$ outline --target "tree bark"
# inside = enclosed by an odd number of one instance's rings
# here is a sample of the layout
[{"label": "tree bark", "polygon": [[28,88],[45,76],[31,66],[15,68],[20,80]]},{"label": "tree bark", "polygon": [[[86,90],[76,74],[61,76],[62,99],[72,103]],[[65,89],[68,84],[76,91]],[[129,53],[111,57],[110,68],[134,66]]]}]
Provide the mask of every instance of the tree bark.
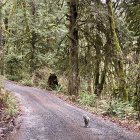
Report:
[{"label": "tree bark", "polygon": [[125,74],[123,66],[123,57],[121,48],[119,42],[115,29],[115,23],[113,15],[112,2],[111,0],[107,0],[106,3],[107,3],[108,11],[109,20],[111,33],[112,38],[113,52],[112,50],[113,55],[112,57],[114,64],[115,70],[117,74],[119,81],[119,92],[123,94],[122,97],[123,100],[127,101],[128,99],[128,95],[126,91],[126,85]]},{"label": "tree bark", "polygon": [[1,8],[2,2],[2,0],[0,0],[0,55],[1,57],[2,49],[2,28],[1,30],[2,26],[2,20],[1,22],[2,19],[2,15],[1,10],[2,6]]},{"label": "tree bark", "polygon": [[1,13],[2,7],[2,0],[0,0],[0,74],[3,75],[4,75],[4,66],[3,68],[4,62],[4,54],[3,41],[2,28],[2,11]]},{"label": "tree bark", "polygon": [[[36,43],[36,34],[34,30],[33,30],[31,34],[32,35],[31,38],[31,56],[30,60],[31,58],[30,63],[30,72],[32,72],[36,69],[35,65],[36,67],[35,57],[35,53],[36,45],[35,47]],[[35,21],[35,17],[36,9],[35,5],[34,0],[32,0],[30,4],[32,8],[33,24]]]},{"label": "tree bark", "polygon": [[88,77],[87,81],[88,87],[87,86],[87,91],[90,93],[92,93],[92,77],[93,79],[92,70],[93,70],[92,67],[92,50],[90,45],[88,45],[87,56],[87,68],[88,74],[87,79]]},{"label": "tree bark", "polygon": [[108,56],[105,56],[104,64],[104,68],[101,75],[101,80],[98,88],[98,92],[99,96],[100,96],[103,90],[105,82],[106,76],[108,69]]},{"label": "tree bark", "polygon": [[138,48],[136,50],[136,58],[137,56],[136,60],[137,58],[136,64],[139,66],[137,70],[138,74],[136,81],[136,109],[138,112],[138,118],[140,121],[140,36],[137,41]]},{"label": "tree bark", "polygon": [[69,28],[69,37],[70,41],[69,58],[69,80],[68,91],[70,95],[74,95],[78,96],[79,86],[79,79],[78,62],[78,29],[77,25],[78,11],[78,0],[69,0],[68,4],[69,6],[69,23],[70,21]]},{"label": "tree bark", "polygon": [[100,59],[101,55],[100,49],[97,45],[97,47],[95,47],[96,51],[96,58],[95,71],[95,86],[94,95],[95,93],[98,97],[99,95],[99,90],[100,76],[100,69],[101,57]]},{"label": "tree bark", "polygon": [[136,110],[139,111],[138,118],[140,121],[140,71],[139,69],[139,73],[137,77],[136,84]]}]

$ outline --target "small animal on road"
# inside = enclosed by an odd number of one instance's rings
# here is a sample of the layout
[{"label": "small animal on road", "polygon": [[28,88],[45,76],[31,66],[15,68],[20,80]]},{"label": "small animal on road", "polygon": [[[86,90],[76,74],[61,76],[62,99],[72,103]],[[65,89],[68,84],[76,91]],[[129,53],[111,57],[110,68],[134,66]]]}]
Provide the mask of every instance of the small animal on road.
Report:
[{"label": "small animal on road", "polygon": [[84,113],[83,117],[86,129],[88,127],[89,125],[90,118],[85,114]]}]

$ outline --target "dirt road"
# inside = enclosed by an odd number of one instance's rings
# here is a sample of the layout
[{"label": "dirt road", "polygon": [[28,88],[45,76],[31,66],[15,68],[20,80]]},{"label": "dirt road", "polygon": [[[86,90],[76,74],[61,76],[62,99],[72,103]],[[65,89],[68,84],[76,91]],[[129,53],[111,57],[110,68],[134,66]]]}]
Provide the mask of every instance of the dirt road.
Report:
[{"label": "dirt road", "polygon": [[[110,122],[101,120],[101,119],[95,117],[89,113],[75,107],[74,107],[59,99],[52,94],[51,93],[40,90],[40,89],[22,86],[17,85],[7,81],[5,83],[5,87],[6,89],[11,91],[18,97],[20,101],[24,111],[23,116],[23,121],[21,126],[19,130],[14,136],[9,138],[11,140],[140,140],[140,136],[130,132],[128,132],[124,129],[118,127],[114,124]],[[82,115],[86,113],[91,119],[89,128],[84,128],[84,124],[83,122]]]}]

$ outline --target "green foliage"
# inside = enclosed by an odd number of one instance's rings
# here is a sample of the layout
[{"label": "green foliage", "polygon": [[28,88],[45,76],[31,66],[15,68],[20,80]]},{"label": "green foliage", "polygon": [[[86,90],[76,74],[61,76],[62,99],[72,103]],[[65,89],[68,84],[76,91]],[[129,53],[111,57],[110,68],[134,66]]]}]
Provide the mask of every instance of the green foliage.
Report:
[{"label": "green foliage", "polygon": [[80,93],[79,103],[83,105],[90,106],[94,106],[96,99],[96,95],[94,94],[89,94],[85,92],[81,92],[83,93]]},{"label": "green foliage", "polygon": [[124,4],[126,11],[126,19],[129,23],[129,29],[133,31],[134,31],[134,32],[136,36],[140,36],[140,15],[139,17],[140,13],[140,7],[139,9],[140,5],[139,1],[133,0],[129,0],[128,2],[124,2]]},{"label": "green foliage", "polygon": [[29,74],[26,72],[25,71],[22,75],[22,80],[21,78],[19,82],[22,84],[26,86],[31,86],[29,87],[34,86],[35,86],[33,81],[33,77]]},{"label": "green foliage", "polygon": [[11,116],[12,117],[16,115],[17,115],[18,111],[19,111],[18,108],[18,104],[15,98],[15,97],[12,96],[11,93],[8,92],[2,89],[1,88],[0,95],[0,102],[1,104],[0,105],[3,105],[4,107],[4,113],[8,114],[7,115],[7,116]]},{"label": "green foliage", "polygon": [[66,89],[63,85],[60,85],[56,86],[55,90],[58,92],[65,93],[66,93]]},{"label": "green foliage", "polygon": [[0,89],[4,88],[4,77],[0,75]]},{"label": "green foliage", "polygon": [[[65,9],[63,6],[63,2],[62,1],[50,3],[50,2],[42,0],[40,1],[33,1],[33,2],[26,0],[28,1],[9,1],[6,5],[4,10],[5,10],[4,16],[8,17],[8,27],[10,31],[10,32],[6,31],[5,34],[6,38],[5,39],[5,44],[9,47],[6,54],[7,56],[12,50],[17,57],[21,55],[21,53],[22,53],[24,65],[24,70],[26,67],[27,71],[28,71],[32,72],[39,68],[47,64],[48,51],[52,53],[56,47],[57,49],[58,44],[66,33],[66,28],[64,24],[61,23],[64,22],[64,18],[61,17],[64,15]],[[8,64],[12,63],[10,60]]]},{"label": "green foliage", "polygon": [[45,79],[41,79],[43,80],[39,80],[37,84],[36,82],[36,86],[41,87],[39,88],[51,90],[48,86],[48,82],[47,81],[49,80]]},{"label": "green foliage", "polygon": [[23,64],[22,61],[22,56],[19,56],[15,54],[11,54],[7,56],[5,60],[6,72],[8,80],[9,79],[15,81],[19,81],[22,77],[23,66],[21,65]]},{"label": "green foliage", "polygon": [[102,100],[101,102],[100,100],[99,106],[102,111],[102,114],[107,115],[116,116],[120,118],[130,118],[128,119],[132,118],[130,119],[135,118],[136,120],[137,114],[132,105],[133,104],[131,104],[128,102],[124,102],[116,100],[117,101],[112,100],[114,101],[107,102],[106,100]]},{"label": "green foliage", "polygon": [[34,87],[34,84],[32,80],[33,79],[27,78],[25,78],[20,81],[23,85],[32,87],[33,85]]},{"label": "green foliage", "polygon": [[6,78],[12,81],[16,81],[17,82],[21,80],[21,77],[20,77],[16,75],[6,75]]}]

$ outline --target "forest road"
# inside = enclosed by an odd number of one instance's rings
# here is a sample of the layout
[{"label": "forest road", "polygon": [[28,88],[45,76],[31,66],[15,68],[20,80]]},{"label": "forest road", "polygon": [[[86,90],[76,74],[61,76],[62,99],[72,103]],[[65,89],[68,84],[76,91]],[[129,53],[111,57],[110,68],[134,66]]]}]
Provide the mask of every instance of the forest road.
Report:
[{"label": "forest road", "polygon": [[[7,81],[5,81],[5,89],[9,90],[10,91],[15,95],[16,95],[20,102],[23,109],[23,120],[20,128],[17,132],[17,133],[12,136],[14,137],[10,137],[9,140],[140,140],[140,136],[134,133],[126,131],[125,129],[121,128],[114,124],[108,121],[105,121],[96,117],[93,115],[78,108],[70,105],[55,96],[51,93],[46,91],[46,92],[40,89],[29,87],[17,85],[11,82]],[[84,124],[82,116],[86,113],[90,118],[90,123],[88,128],[84,128]]]}]

